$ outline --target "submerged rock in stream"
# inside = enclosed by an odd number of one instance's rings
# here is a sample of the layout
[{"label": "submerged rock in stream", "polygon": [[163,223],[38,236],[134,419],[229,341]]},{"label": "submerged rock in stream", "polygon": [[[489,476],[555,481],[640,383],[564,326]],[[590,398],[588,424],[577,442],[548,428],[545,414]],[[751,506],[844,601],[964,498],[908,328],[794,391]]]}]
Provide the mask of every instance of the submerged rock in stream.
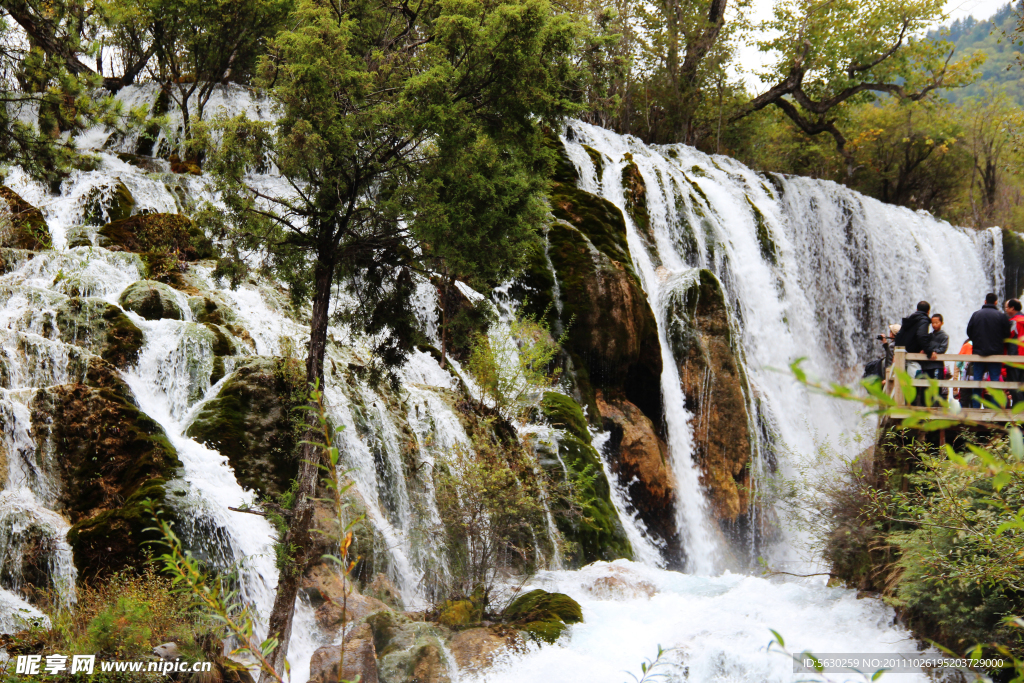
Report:
[{"label": "submerged rock in stream", "polygon": [[130,285],[124,290],[119,298],[119,303],[124,310],[133,311],[147,320],[171,319],[182,320],[184,316],[171,287],[163,283],[150,280],[140,280]]}]

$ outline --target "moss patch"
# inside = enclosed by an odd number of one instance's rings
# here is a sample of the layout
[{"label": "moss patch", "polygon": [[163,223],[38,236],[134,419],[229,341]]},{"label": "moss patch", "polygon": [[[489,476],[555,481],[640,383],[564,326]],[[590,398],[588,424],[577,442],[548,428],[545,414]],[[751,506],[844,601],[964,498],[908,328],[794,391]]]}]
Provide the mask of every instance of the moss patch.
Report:
[{"label": "moss patch", "polygon": [[569,396],[553,392],[545,392],[541,403],[541,407],[544,415],[552,426],[565,430],[587,444],[591,444],[591,437],[587,427],[587,421],[580,406]]},{"label": "moss patch", "polygon": [[641,236],[647,241],[649,248],[654,246],[654,238],[647,203],[647,188],[642,174],[631,154],[627,153],[625,157],[626,163],[622,171],[622,184],[627,213],[629,214]]},{"label": "moss patch", "polygon": [[777,265],[778,259],[778,248],[773,238],[767,221],[764,215],[752,201],[748,196],[744,196],[752,212],[756,229],[756,234],[762,258],[769,262],[773,265]]},{"label": "moss patch", "polygon": [[152,252],[175,255],[179,260],[192,261],[215,257],[215,251],[212,243],[202,230],[187,217],[176,214],[154,213],[133,216],[108,223],[99,230],[99,245],[112,250],[121,250],[139,253]]},{"label": "moss patch", "polygon": [[582,623],[583,619],[580,605],[569,596],[559,593],[550,593],[539,588],[517,597],[504,611],[503,618],[506,622],[527,633],[538,640],[553,643],[559,638],[566,627],[571,624]]},{"label": "moss patch", "polygon": [[0,200],[5,201],[9,212],[10,224],[0,240],[0,246],[8,248],[31,250],[36,250],[48,249],[52,247],[50,231],[41,211],[27,202],[18,194],[5,186],[0,186]]},{"label": "moss patch", "polygon": [[625,223],[620,210],[612,203],[604,199],[563,183],[554,183],[550,193],[552,212],[555,217],[572,225],[588,238],[593,245],[610,259],[623,264],[632,271],[632,263],[628,249]]},{"label": "moss patch", "polygon": [[131,403],[117,384],[104,380],[105,368],[99,365],[91,375],[101,388],[79,384],[58,386],[37,392],[30,405],[34,435],[41,448],[53,449],[54,474],[62,482],[56,503],[73,525],[68,536],[81,577],[89,577],[144,563],[145,541],[154,539],[153,533],[144,531],[152,522],[142,504],[148,498],[163,506],[165,481],[175,476],[180,465],[177,455],[160,426]]},{"label": "moss patch", "polygon": [[594,165],[598,182],[600,182],[603,176],[604,166],[604,157],[600,152],[588,145],[583,145],[583,148],[587,153]]},{"label": "moss patch", "polygon": [[544,132],[544,144],[551,156],[551,178],[558,182],[575,184],[579,178],[578,171],[566,152],[564,145],[559,137],[551,129],[546,128]]},{"label": "moss patch", "polygon": [[124,313],[121,309],[98,298],[84,298],[72,297],[58,307],[55,321],[62,340],[82,347],[96,353],[116,367],[123,368],[137,361],[139,352],[144,342],[144,334]]},{"label": "moss patch", "polygon": [[301,362],[292,358],[272,358],[254,357],[240,363],[234,373],[225,383],[216,397],[205,404],[187,431],[188,435],[218,451],[228,459],[240,484],[262,494],[279,494],[287,491],[298,470],[297,452],[300,438],[298,431],[302,418],[298,408],[303,404],[305,373]]}]

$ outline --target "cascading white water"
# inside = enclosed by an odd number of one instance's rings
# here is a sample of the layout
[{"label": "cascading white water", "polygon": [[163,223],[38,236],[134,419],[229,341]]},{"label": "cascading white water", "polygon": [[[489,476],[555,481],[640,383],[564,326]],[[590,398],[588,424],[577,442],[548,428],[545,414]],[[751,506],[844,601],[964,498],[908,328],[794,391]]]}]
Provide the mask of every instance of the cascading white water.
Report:
[{"label": "cascading white water", "polygon": [[[665,367],[661,380],[670,453],[679,489],[679,523],[691,576],[657,569],[662,559],[605,463],[613,497],[638,561],[540,574],[535,585],[567,592],[582,602],[585,619],[558,645],[514,657],[488,681],[616,681],[661,645],[682,648],[674,657],[690,668],[689,680],[785,681],[788,665],[759,650],[775,627],[798,649],[889,651],[906,650],[908,632],[893,626],[889,608],[810,581],[785,583],[718,572],[725,555],[713,530],[692,455],[702,417],[688,414],[666,333],[668,297],[691,283],[700,267],[712,270],[723,285],[760,421],[773,427],[773,443],[756,444],[793,458],[813,453],[818,439],[834,439],[859,425],[855,411],[807,392],[780,369],[802,356],[812,374],[845,381],[872,355],[873,336],[925,298],[945,316],[953,344],[987,289],[999,289],[1000,241],[994,233],[959,230],[928,216],[871,201],[835,184],[797,178],[764,178],[728,158],[707,156],[682,146],[657,148],[574,121],[565,147],[581,172],[580,186],[624,208],[621,173],[628,152],[645,179],[654,243],[650,249],[626,214],[630,252],[657,318]],[[74,172],[55,195],[14,168],[5,183],[44,211],[57,251],[21,258],[0,279],[0,344],[9,373],[0,401],[8,473],[0,497],[0,526],[45,530],[52,584],[73,600],[74,570],[64,537],[68,524],[52,511],[55,482],[46,469],[46,452],[37,463],[27,404],[34,389],[81,381],[88,356],[79,346],[48,337],[46,322],[69,296],[95,297],[111,304],[146,270],[138,255],[68,245],[76,234],[93,240],[118,181],[129,188],[138,211],[178,212],[200,201],[216,201],[203,178],[171,174],[166,163],[152,159],[153,173],[103,152],[96,170]],[[439,519],[433,495],[432,465],[441,454],[470,443],[450,400],[464,386],[479,400],[480,392],[455,362],[456,378],[427,353],[416,352],[402,371],[403,389],[397,395],[372,389],[346,369],[366,362],[361,342],[343,329],[332,328],[325,393],[332,422],[345,427],[338,442],[386,561],[380,568],[400,590],[407,609],[424,606],[423,573],[447,571],[442,553],[428,540]],[[241,562],[242,592],[265,615],[276,579],[273,530],[264,519],[228,510],[254,499],[238,485],[224,456],[184,435],[193,417],[230,377],[233,362],[228,356],[225,379],[211,387],[212,348],[180,295],[185,320],[144,321],[129,313],[147,338],[137,365],[122,373],[144,412],[161,424],[183,463],[182,478],[167,485],[185,515],[188,543],[203,547],[224,564]],[[251,281],[233,290],[214,280],[209,265],[194,265],[190,281],[225,300],[251,338],[250,351],[263,356],[301,355],[310,331],[274,283]],[[291,649],[292,681],[306,681],[311,650],[324,642],[310,608],[300,604]],[[271,105],[242,88],[225,88],[208,109],[266,115]],[[41,616],[18,596],[12,583],[0,589],[0,632]],[[426,337],[437,342],[436,298],[425,281],[417,290],[419,317]],[[134,152],[135,139],[94,130],[80,143],[122,152]],[[0,565],[21,551],[23,534],[0,534]],[[137,104],[154,102],[154,87],[125,88],[118,96]],[[758,220],[777,250],[774,262],[764,256]],[[554,443],[558,434],[531,425],[532,437]],[[784,543],[775,550],[773,561],[795,560]],[[599,176],[584,143],[604,157]],[[498,293],[498,310],[511,304]],[[460,283],[463,294],[480,297]]]},{"label": "cascading white water", "polygon": [[[814,377],[843,382],[858,378],[864,363],[882,355],[874,336],[913,311],[917,300],[926,299],[944,315],[952,344],[958,346],[970,313],[981,306],[986,292],[1001,290],[1001,241],[998,230],[974,231],[954,227],[925,213],[882,204],[834,183],[795,177],[764,177],[730,158],[709,156],[682,145],[659,147],[575,121],[563,141],[580,174],[580,188],[601,195],[624,210],[629,247],[659,324],[665,370],[662,382],[669,445],[680,488],[680,521],[690,570],[701,574],[713,568],[721,557],[715,536],[707,531],[708,521],[696,469],[692,461],[694,431],[701,419],[686,412],[671,348],[665,337],[668,296],[690,284],[701,267],[713,271],[721,282],[754,394],[777,432],[776,440],[791,454],[814,454],[815,438],[835,441],[844,433],[851,434],[860,426],[855,409],[808,392],[785,371],[797,358],[807,358],[803,366]],[[649,247],[630,218],[623,193],[622,174],[629,153],[643,175],[654,244]],[[600,153],[604,163],[600,175],[584,145]],[[774,257],[765,254],[765,241],[774,245]]]}]

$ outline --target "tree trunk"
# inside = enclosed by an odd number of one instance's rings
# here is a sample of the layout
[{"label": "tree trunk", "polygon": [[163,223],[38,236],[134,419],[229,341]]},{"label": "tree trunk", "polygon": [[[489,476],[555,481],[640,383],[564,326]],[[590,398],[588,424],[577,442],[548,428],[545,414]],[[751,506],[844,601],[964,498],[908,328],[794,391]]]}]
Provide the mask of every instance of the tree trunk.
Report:
[{"label": "tree trunk", "polygon": [[[291,633],[295,602],[302,574],[311,562],[319,558],[307,556],[310,550],[319,545],[311,542],[314,507],[312,499],[316,492],[320,471],[318,467],[322,460],[323,448],[317,444],[320,440],[317,415],[309,411],[299,469],[296,503],[288,530],[282,542],[286,550],[294,547],[294,552],[288,552],[291,562],[280,572],[275,600],[268,624],[268,637],[278,637],[278,646],[267,660],[282,677]],[[306,364],[307,382],[310,389],[315,383],[323,390],[324,362],[334,270],[333,260],[320,258],[315,268],[315,289],[312,308],[310,339]],[[274,678],[264,671],[259,683],[270,683]]]}]

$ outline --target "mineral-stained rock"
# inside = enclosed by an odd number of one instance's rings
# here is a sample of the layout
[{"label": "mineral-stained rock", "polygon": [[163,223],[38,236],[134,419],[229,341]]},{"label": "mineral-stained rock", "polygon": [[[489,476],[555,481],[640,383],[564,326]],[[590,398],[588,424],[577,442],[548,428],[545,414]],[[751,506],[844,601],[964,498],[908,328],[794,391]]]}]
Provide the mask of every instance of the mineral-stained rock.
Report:
[{"label": "mineral-stained rock", "polygon": [[27,202],[14,191],[4,186],[0,186],[0,198],[5,206],[7,215],[0,214],[0,228],[4,228],[4,234],[0,235],[0,246],[17,249],[34,250],[46,249],[51,247],[51,236],[46,222],[40,210]]},{"label": "mineral-stained rock", "polygon": [[671,293],[668,315],[669,321],[668,337],[677,360],[687,408],[694,416],[696,459],[700,466],[702,482],[708,492],[715,517],[721,521],[734,521],[747,510],[748,461],[751,447],[745,393],[745,380],[742,362],[732,339],[727,309],[721,286],[714,274],[707,270],[700,270],[698,278],[685,289]]},{"label": "mineral-stained rock", "polygon": [[669,463],[667,446],[657,433],[652,421],[634,405],[623,398],[607,398],[599,392],[597,400],[604,428],[611,435],[604,447],[612,471],[621,487],[628,491],[628,500],[636,507],[637,513],[648,529],[667,541],[670,546],[678,545],[675,517],[676,482]]},{"label": "mineral-stained rock", "polygon": [[206,402],[188,430],[188,435],[218,451],[227,457],[241,485],[264,494],[274,493],[279,494],[288,490],[298,471],[297,446],[301,437],[298,431],[304,417],[298,407],[303,404],[305,373],[301,362],[293,358],[252,357],[240,362],[231,377],[226,380],[216,398]]},{"label": "mineral-stained rock", "polygon": [[310,660],[310,683],[336,683],[340,680],[355,680],[358,675],[360,683],[379,683],[378,671],[372,631],[368,625],[362,623],[347,635],[344,645],[344,665],[340,667],[342,646],[336,645],[321,648],[315,651]]},{"label": "mineral-stained rock", "polygon": [[153,213],[133,216],[111,222],[103,226],[99,232],[99,245],[109,249],[136,252],[155,252],[176,254],[180,260],[191,261],[213,257],[215,253],[212,242],[206,236],[188,217],[176,214]]},{"label": "mineral-stained rock", "polygon": [[553,216],[558,220],[547,231],[545,244],[538,249],[514,293],[527,301],[526,310],[537,315],[546,314],[555,333],[568,332],[564,348],[569,358],[569,374],[579,398],[597,425],[595,389],[623,393],[657,424],[662,414],[660,394],[661,355],[655,319],[633,267],[626,240],[626,228],[622,212],[610,202],[565,183],[554,183],[550,195]]},{"label": "mineral-stained rock", "polygon": [[450,683],[448,668],[445,663],[443,642],[449,632],[443,627],[428,623],[412,621],[403,615],[388,611],[375,613],[366,620],[373,632],[373,638],[378,658],[378,675],[381,683]]},{"label": "mineral-stained rock", "polygon": [[326,634],[336,634],[343,623],[348,623],[361,620],[371,614],[390,608],[378,599],[357,593],[349,581],[347,598],[344,594],[342,579],[334,565],[328,562],[320,562],[308,569],[303,578],[301,588],[314,610],[318,624]]},{"label": "mineral-stained rock", "polygon": [[180,464],[177,455],[160,426],[119,393],[116,385],[100,388],[75,383],[39,390],[30,403],[34,438],[39,445],[39,459],[59,484],[54,504],[73,524],[67,538],[73,550],[80,577],[90,577],[130,566],[141,566],[145,561],[146,542],[154,540],[153,521],[143,502],[150,498],[173,519],[173,514],[164,506],[165,482],[176,475]]},{"label": "mineral-stained rock", "polygon": [[144,334],[125,314],[121,309],[101,299],[72,297],[57,308],[56,325],[63,341],[80,346],[97,354],[119,369],[134,363],[144,342]]},{"label": "mineral-stained rock", "polygon": [[453,635],[449,644],[449,648],[460,670],[469,673],[477,673],[491,666],[497,656],[506,651],[515,651],[523,646],[523,639],[518,633],[514,631],[505,635],[500,635],[490,628],[472,628],[457,632]]},{"label": "mineral-stained rock", "polygon": [[171,287],[163,283],[150,280],[140,280],[129,285],[122,293],[119,299],[119,303],[123,309],[132,311],[138,314],[146,320],[156,320],[165,318],[177,320],[182,320],[184,316]]},{"label": "mineral-stained rock", "polygon": [[557,525],[566,539],[578,545],[578,551],[572,559],[583,565],[597,560],[632,559],[633,552],[610,496],[610,490],[599,455],[592,445],[585,418],[580,407],[571,397],[553,392],[546,392],[542,400],[541,409],[549,423],[565,430],[558,439],[558,459],[543,462],[551,476],[561,476],[565,466],[577,475],[587,473],[589,483],[579,492],[586,501],[581,514],[573,514],[557,504],[552,511]]}]

